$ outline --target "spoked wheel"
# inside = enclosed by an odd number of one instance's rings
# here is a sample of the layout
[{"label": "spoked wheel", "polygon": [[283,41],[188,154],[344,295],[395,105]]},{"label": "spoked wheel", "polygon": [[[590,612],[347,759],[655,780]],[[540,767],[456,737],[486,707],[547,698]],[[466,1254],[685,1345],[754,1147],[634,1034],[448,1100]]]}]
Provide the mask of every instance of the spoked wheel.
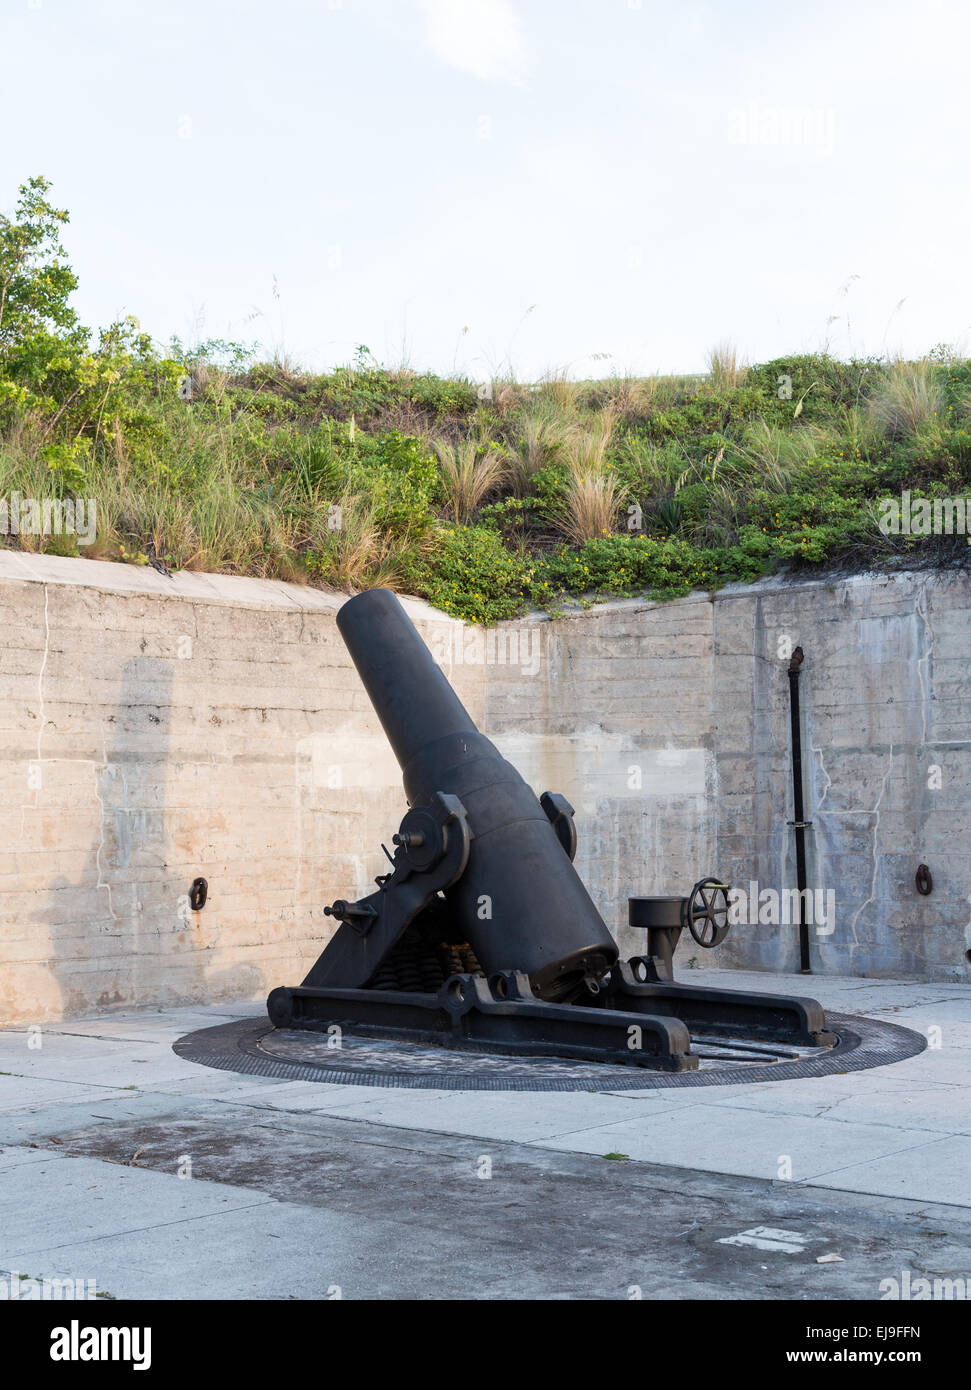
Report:
[{"label": "spoked wheel", "polygon": [[729,932],[729,915],[728,886],[713,878],[705,878],[695,884],[689,896],[684,900],[681,913],[681,925],[687,927],[698,945],[705,948],[711,948],[720,944]]}]

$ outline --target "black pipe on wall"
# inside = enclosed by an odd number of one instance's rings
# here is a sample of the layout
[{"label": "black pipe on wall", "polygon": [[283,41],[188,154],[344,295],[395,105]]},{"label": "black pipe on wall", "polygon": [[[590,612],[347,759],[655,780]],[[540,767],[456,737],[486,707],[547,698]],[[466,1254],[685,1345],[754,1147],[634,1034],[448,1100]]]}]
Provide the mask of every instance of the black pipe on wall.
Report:
[{"label": "black pipe on wall", "polygon": [[798,645],[793,651],[788,670],[790,705],[794,819],[791,823],[795,831],[796,867],[798,894],[798,924],[801,974],[811,974],[808,924],[805,917],[805,892],[807,885],[805,839],[805,831],[810,822],[805,822],[804,813],[799,681],[804,655],[802,647]]}]

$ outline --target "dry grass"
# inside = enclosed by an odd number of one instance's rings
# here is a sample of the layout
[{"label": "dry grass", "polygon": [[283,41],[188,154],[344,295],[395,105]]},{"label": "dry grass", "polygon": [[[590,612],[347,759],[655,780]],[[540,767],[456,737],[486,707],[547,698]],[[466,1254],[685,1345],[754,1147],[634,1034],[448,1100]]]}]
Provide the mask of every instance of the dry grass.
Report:
[{"label": "dry grass", "polygon": [[536,386],[536,394],[540,399],[552,403],[561,414],[569,418],[576,418],[584,387],[583,383],[572,379],[564,372],[547,374]]},{"label": "dry grass", "polygon": [[697,384],[697,379],[656,375],[648,377],[614,377],[597,384],[599,396],[610,405],[619,419],[641,420],[649,417],[656,412],[670,407],[686,397]]},{"label": "dry grass", "polygon": [[573,430],[566,442],[565,456],[572,475],[581,475],[600,471],[604,469],[616,422],[616,413],[610,405],[595,414],[585,417],[582,428]]},{"label": "dry grass", "polygon": [[470,438],[454,443],[438,438],[431,441],[448,495],[450,510],[457,523],[464,524],[490,494],[501,486],[509,477],[509,464],[495,442],[487,438]]},{"label": "dry grass", "polygon": [[558,519],[559,530],[572,542],[579,545],[588,540],[611,534],[615,528],[618,511],[626,497],[626,491],[616,476],[609,472],[592,472],[571,476],[566,486],[564,505]]},{"label": "dry grass", "polygon": [[772,491],[784,492],[788,489],[793,473],[817,456],[819,445],[825,437],[825,432],[812,425],[803,425],[795,430],[782,430],[760,419],[746,430],[741,455],[756,467],[761,485]]},{"label": "dry grass", "polygon": [[566,444],[565,455],[569,471],[562,507],[557,518],[558,528],[567,539],[577,544],[611,533],[615,525],[618,511],[626,496],[626,489],[611,469],[607,458],[616,418],[613,408],[609,406],[584,421],[584,430],[573,432]]},{"label": "dry grass", "polygon": [[711,383],[719,390],[732,389],[743,383],[748,371],[748,367],[739,356],[737,348],[732,342],[726,340],[714,345],[708,352],[707,361]]},{"label": "dry grass", "polygon": [[360,495],[345,493],[327,514],[326,521],[318,524],[312,537],[315,559],[314,572],[330,586],[352,592],[371,587],[396,588],[401,578],[391,539],[380,531],[368,500]]},{"label": "dry grass", "polygon": [[872,410],[862,406],[856,405],[842,408],[836,413],[835,424],[837,432],[846,442],[848,448],[862,454],[873,448],[882,438],[882,429]]},{"label": "dry grass", "polygon": [[529,491],[533,477],[540,469],[564,455],[578,430],[577,424],[550,399],[537,404],[517,421],[515,444],[509,460],[511,482],[518,496],[523,496]]},{"label": "dry grass", "polygon": [[885,434],[894,439],[919,433],[938,418],[942,404],[942,394],[939,382],[939,367],[927,359],[910,362],[899,360],[892,362],[870,398],[870,408],[873,418]]}]

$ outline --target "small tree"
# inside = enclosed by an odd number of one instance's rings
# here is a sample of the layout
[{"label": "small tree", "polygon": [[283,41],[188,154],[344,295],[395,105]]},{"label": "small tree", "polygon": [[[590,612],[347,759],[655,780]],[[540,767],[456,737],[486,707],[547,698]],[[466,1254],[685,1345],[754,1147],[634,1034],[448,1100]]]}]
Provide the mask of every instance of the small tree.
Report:
[{"label": "small tree", "polygon": [[67,262],[60,240],[60,229],[68,220],[68,213],[51,205],[46,196],[51,185],[43,177],[34,177],[21,187],[14,217],[0,216],[0,404],[26,407],[50,405],[48,391],[58,374],[70,369],[88,338],[68,300],[77,286],[77,279]]}]

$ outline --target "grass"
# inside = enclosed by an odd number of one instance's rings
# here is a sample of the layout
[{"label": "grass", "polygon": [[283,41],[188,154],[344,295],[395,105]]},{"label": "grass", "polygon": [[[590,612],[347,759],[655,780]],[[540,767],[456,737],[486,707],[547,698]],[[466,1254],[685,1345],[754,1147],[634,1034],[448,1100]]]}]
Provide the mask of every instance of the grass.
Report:
[{"label": "grass", "polygon": [[215,362],[193,360],[188,397],[178,389],[187,367],[159,353],[126,364],[119,389],[89,402],[69,374],[43,406],[0,414],[0,496],[94,498],[99,512],[96,543],[78,553],[72,536],[5,536],[0,543],[48,552],[276,578],[353,590],[379,583],[418,592],[456,615],[491,623],[535,603],[553,609],[566,597],[643,593],[658,598],[756,577],[784,567],[893,565],[968,558],[965,536],[932,542],[879,534],[875,500],[908,487],[915,495],[958,496],[971,492],[971,362],[947,354],[915,361],[841,362],[818,354],[745,365],[730,344],[711,352],[709,372],[700,376],[572,380],[558,373],[532,384],[505,379],[486,394],[468,380],[382,368],[369,357],[325,375],[311,375],[282,360],[229,371]]},{"label": "grass", "polygon": [[911,362],[896,360],[888,368],[879,387],[871,398],[871,411],[874,419],[888,437],[899,439],[920,434],[939,416],[943,403],[943,395],[940,370],[930,361]]},{"label": "grass", "polygon": [[509,454],[509,479],[516,496],[527,497],[532,490],[534,477],[540,470],[564,457],[578,430],[578,424],[552,399],[548,397],[531,409],[524,409],[512,425],[511,434],[513,442]]},{"label": "grass", "polygon": [[736,346],[728,340],[715,345],[709,352],[708,357],[709,378],[718,390],[735,389],[743,382],[747,371],[745,364],[740,360]]},{"label": "grass", "polygon": [[505,456],[488,437],[473,438],[469,437],[454,443],[444,439],[432,438],[431,444],[437,457],[451,512],[456,522],[463,523],[472,517],[488,495],[496,491],[506,479],[509,469]]}]

